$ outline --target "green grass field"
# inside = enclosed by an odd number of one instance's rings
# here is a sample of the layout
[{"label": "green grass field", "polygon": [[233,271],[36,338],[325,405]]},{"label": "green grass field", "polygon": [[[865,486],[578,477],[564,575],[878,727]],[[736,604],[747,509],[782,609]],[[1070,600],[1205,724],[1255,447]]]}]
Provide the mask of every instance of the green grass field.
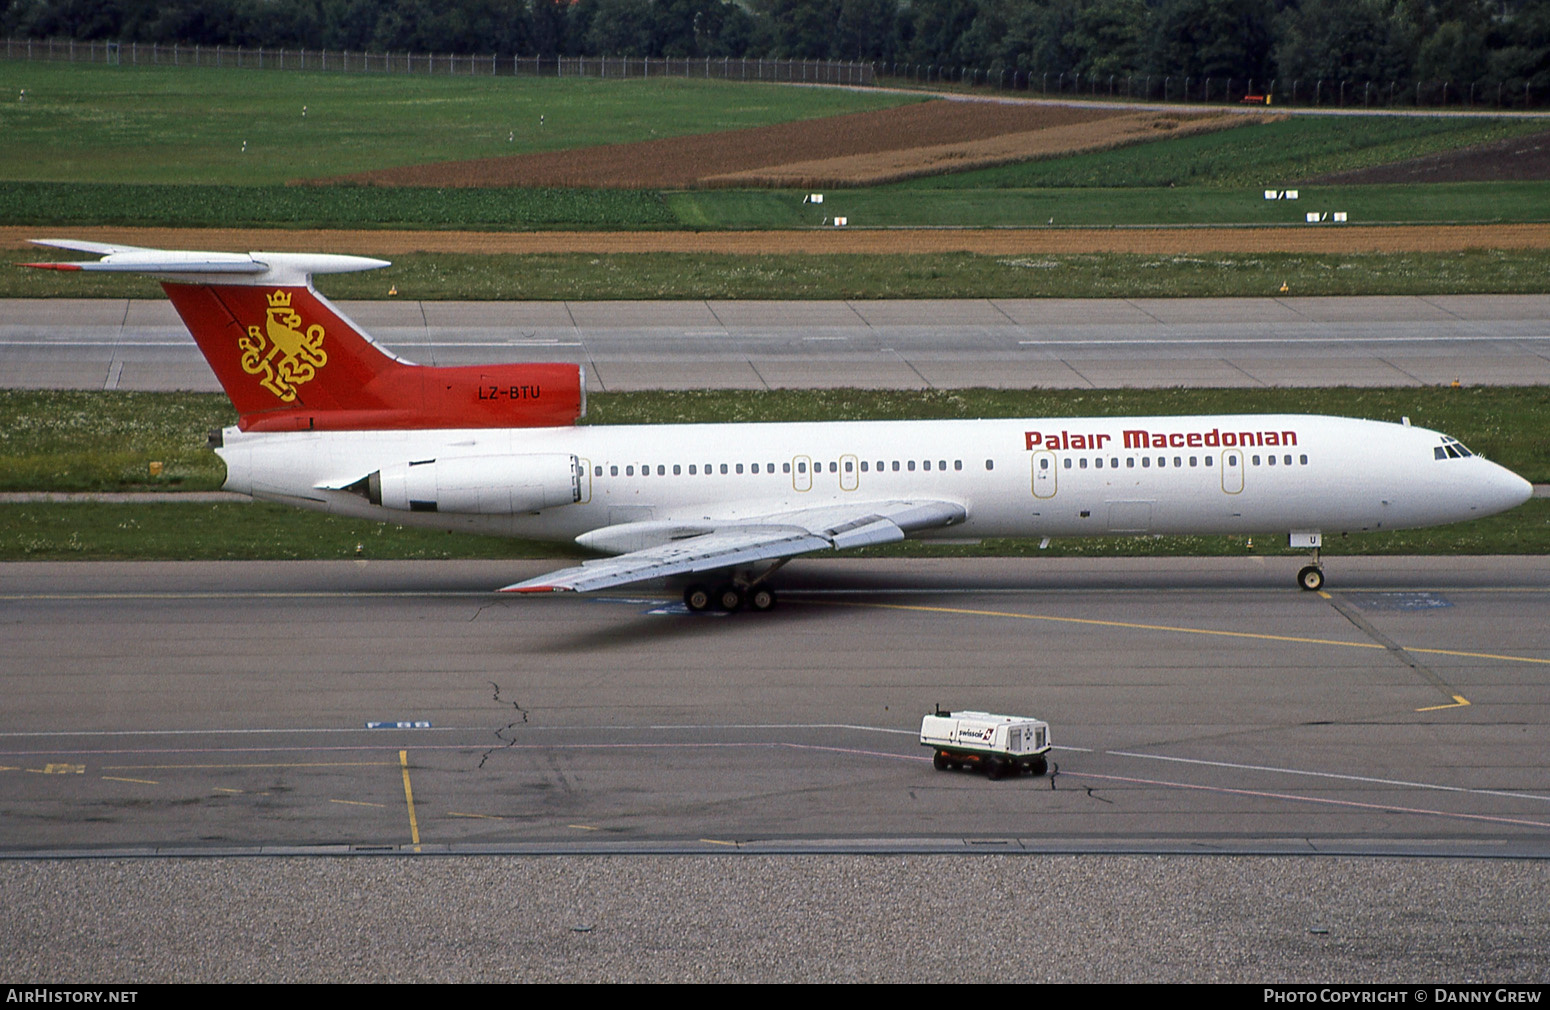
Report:
[{"label": "green grass field", "polygon": [[[728,130],[905,104],[922,98],[907,94],[666,78],[624,80],[343,74],[202,68],[163,68],[0,61],[0,138],[0,179],[12,181],[263,186],[401,165],[508,155]],[[26,102],[14,100],[26,88]]]},{"label": "green grass field", "polygon": [[1054,159],[1040,160],[908,181],[889,189],[1099,188],[1198,186],[1255,190],[1293,186],[1313,176],[1375,166],[1512,137],[1550,131],[1550,119],[1498,118],[1443,116],[1308,116],[1304,115],[1234,129]]},{"label": "green grass field", "polygon": [[[870,255],[556,254],[534,255],[415,254],[386,256],[394,264],[384,270],[320,278],[319,287],[332,299],[382,299],[395,287],[400,298],[424,300],[785,299],[1116,297],[1275,297],[1285,283],[1291,296],[1543,293],[1550,274],[1550,251],[1469,250],[1451,253],[1379,254],[1232,254],[1166,255],[1112,254],[997,256],[968,254]],[[0,253],[0,298],[123,297],[159,299],[164,296],[155,281],[138,277],[14,269],[15,263],[71,258],[42,249]]]},{"label": "green grass field", "polygon": [[371,76],[223,69],[113,67],[0,61],[0,95],[27,89],[28,101],[0,104],[0,224],[85,228],[100,225],[491,229],[576,228],[802,228],[839,214],[862,226],[1026,226],[1253,225],[1301,223],[1307,210],[1348,212],[1353,222],[1524,222],[1550,217],[1550,182],[1400,186],[1302,186],[1301,201],[1263,201],[1264,187],[1284,188],[1312,175],[1373,165],[1549,129],[1547,120],[1416,116],[1359,117],[1305,116],[1083,155],[1034,161],[883,186],[831,191],[822,208],[803,204],[801,192],[760,190],[655,191],[383,189],[345,186],[287,187],[284,182],[407,164],[494,156],[731,129],[926,100],[913,95],[682,79],[633,80]]}]

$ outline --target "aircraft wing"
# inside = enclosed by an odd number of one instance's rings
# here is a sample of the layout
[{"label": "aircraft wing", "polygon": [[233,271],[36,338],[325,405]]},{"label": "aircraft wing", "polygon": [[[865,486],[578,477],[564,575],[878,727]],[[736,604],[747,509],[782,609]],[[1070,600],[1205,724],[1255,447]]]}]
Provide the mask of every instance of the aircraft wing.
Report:
[{"label": "aircraft wing", "polygon": [[504,587],[501,591],[527,593],[595,590],[675,575],[713,571],[790,557],[827,549],[838,550],[899,541],[915,531],[952,526],[967,518],[963,505],[951,501],[912,500],[845,504],[752,517],[690,524],[645,522],[606,527],[578,538],[583,545],[595,547],[643,542],[650,545]]}]

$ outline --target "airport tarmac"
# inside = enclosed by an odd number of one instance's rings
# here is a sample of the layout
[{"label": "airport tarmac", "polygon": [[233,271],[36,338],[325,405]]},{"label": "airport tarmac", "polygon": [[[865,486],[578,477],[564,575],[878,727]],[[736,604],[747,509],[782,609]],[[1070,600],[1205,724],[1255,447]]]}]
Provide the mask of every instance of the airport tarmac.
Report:
[{"label": "airport tarmac", "polygon": [[[0,565],[0,897],[0,967],[29,980],[509,980],[1542,982],[1550,915],[1549,627],[1543,621],[1550,571],[1540,558],[1326,558],[1328,593],[1292,589],[1296,558],[795,562],[784,571],[782,604],[770,614],[689,615],[666,594],[511,599],[490,592],[544,562],[49,563]],[[913,734],[934,705],[1036,713],[1053,723],[1055,774],[1006,780],[935,770]]]},{"label": "airport tarmac", "polygon": [[[343,311],[397,353],[430,364],[565,360],[586,365],[590,390],[821,387],[895,388],[1200,386],[1208,387],[1483,384],[1550,384],[1550,295],[1337,298],[1131,299],[985,299],[922,301],[427,302],[401,301],[343,302]],[[168,302],[162,300],[0,300],[0,387],[215,391],[219,387]]]},{"label": "airport tarmac", "polygon": [[[0,663],[6,709],[0,724],[0,844],[8,854],[305,851],[523,852],[1213,852],[1544,856],[1550,853],[1550,625],[1550,569],[1538,558],[1327,558],[1328,594],[1293,589],[1297,558],[795,562],[782,573],[782,605],[772,614],[692,615],[665,593],[515,599],[490,592],[546,563],[11,564],[0,567],[7,647]],[[1053,724],[1056,774],[994,783],[977,774],[936,772],[915,737],[921,715],[936,706],[1036,714]]]}]

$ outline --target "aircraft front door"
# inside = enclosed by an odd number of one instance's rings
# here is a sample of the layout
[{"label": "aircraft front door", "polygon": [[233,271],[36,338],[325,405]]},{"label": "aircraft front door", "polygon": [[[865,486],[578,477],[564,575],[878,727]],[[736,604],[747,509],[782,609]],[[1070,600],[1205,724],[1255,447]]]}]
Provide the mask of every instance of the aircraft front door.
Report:
[{"label": "aircraft front door", "polygon": [[1054,452],[1047,450],[1032,452],[1032,491],[1036,498],[1045,499],[1053,497],[1057,489],[1057,469]]},{"label": "aircraft front door", "polygon": [[1240,450],[1234,449],[1223,449],[1221,456],[1221,482],[1223,491],[1228,494],[1236,494],[1242,492],[1244,485],[1244,455]]}]

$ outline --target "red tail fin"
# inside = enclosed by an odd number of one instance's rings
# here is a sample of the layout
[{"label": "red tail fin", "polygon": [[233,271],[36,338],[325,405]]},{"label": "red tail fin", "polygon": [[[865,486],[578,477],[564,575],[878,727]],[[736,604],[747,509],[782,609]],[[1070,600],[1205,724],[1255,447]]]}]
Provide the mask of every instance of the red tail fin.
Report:
[{"label": "red tail fin", "polygon": [[435,368],[410,364],[385,351],[308,286],[191,285],[167,282],[162,285],[239,412],[239,427],[255,431],[296,430],[528,427],[570,425],[582,414],[583,393],[580,366],[562,363],[511,364]]},{"label": "red tail fin", "polygon": [[376,268],[387,263],[358,257],[298,254],[219,254],[157,250],[60,240],[39,243],[104,254],[102,261],[67,265],[71,269],[150,273],[156,275],[239,414],[239,427],[250,431],[532,427],[571,425],[584,413],[584,379],[580,365],[552,363],[449,367],[419,366],[386,352],[311,287],[310,274]]}]

